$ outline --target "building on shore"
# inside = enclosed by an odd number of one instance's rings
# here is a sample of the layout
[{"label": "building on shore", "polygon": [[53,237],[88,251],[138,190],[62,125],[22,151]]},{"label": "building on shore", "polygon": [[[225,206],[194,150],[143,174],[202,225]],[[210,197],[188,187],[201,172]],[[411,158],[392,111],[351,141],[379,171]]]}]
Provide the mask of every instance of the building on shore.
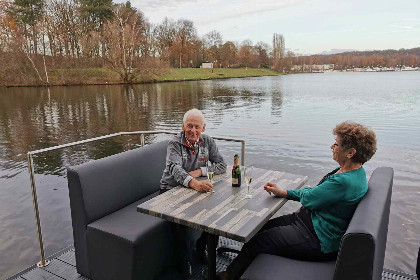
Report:
[{"label": "building on shore", "polygon": [[214,68],[213,65],[213,63],[211,62],[203,62],[201,66],[199,67],[202,68]]},{"label": "building on shore", "polygon": [[293,67],[291,69],[292,72],[308,72],[312,73],[325,72],[332,72],[334,69],[334,64],[324,64],[318,65],[314,64],[310,65],[303,64],[301,65],[293,65]]},{"label": "building on shore", "polygon": [[403,65],[397,65],[397,67],[368,66],[364,67],[355,67],[353,66],[338,70],[339,69],[334,69],[334,64],[324,64],[318,65],[312,64],[314,65],[301,64],[303,65],[295,65],[291,68],[291,72],[295,72],[296,73],[300,72],[309,73],[313,73],[336,72],[377,72],[400,71],[420,71],[420,67],[411,67]]}]

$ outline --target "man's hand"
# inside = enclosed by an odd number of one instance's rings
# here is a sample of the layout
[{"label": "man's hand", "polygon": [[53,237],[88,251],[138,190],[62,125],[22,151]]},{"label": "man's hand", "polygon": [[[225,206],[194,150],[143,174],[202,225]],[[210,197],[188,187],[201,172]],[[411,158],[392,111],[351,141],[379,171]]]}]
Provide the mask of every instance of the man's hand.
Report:
[{"label": "man's hand", "polygon": [[210,182],[206,181],[199,181],[195,179],[191,179],[189,183],[189,186],[197,191],[202,192],[212,191],[213,190],[213,186]]},{"label": "man's hand", "polygon": [[202,175],[202,171],[200,168],[189,172],[188,173],[189,175],[195,178],[200,177]]},{"label": "man's hand", "polygon": [[271,182],[267,182],[264,186],[264,190],[265,190],[271,195],[272,193],[276,196],[284,198],[287,197],[287,191],[285,190],[280,189],[276,184]]}]

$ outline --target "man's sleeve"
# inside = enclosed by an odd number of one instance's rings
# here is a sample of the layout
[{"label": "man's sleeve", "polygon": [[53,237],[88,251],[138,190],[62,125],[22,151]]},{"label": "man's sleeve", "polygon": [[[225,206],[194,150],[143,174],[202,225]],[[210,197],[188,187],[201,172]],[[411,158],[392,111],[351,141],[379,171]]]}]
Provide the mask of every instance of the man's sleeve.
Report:
[{"label": "man's sleeve", "polygon": [[183,185],[187,187],[189,182],[192,178],[183,168],[182,165],[182,148],[180,144],[176,142],[172,141],[170,141],[168,145],[167,152],[167,167],[168,165],[169,174],[173,176],[174,180],[179,184]]},{"label": "man's sleeve", "polygon": [[217,174],[221,174],[226,172],[226,169],[227,165],[224,160],[224,159],[220,153],[219,153],[215,140],[212,138],[210,138],[209,143],[209,160],[213,163],[215,163],[215,168],[214,173]]},{"label": "man's sleeve", "polygon": [[293,200],[300,201],[302,205],[306,208],[310,210],[314,210],[326,207],[332,204],[337,202],[343,198],[345,192],[343,190],[342,183],[335,179],[332,178],[313,188],[306,187],[299,190],[287,190],[287,198]]}]

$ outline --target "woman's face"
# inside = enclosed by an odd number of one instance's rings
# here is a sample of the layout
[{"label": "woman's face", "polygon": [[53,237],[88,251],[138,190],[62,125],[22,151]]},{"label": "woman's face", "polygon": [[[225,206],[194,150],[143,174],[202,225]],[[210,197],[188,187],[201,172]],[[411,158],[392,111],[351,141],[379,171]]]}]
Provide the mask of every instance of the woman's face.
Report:
[{"label": "woman's face", "polygon": [[335,143],[331,145],[331,147],[333,154],[333,159],[337,162],[338,162],[340,166],[347,160],[348,160],[346,152],[346,149],[342,146],[342,142],[340,137],[338,135],[335,140]]}]

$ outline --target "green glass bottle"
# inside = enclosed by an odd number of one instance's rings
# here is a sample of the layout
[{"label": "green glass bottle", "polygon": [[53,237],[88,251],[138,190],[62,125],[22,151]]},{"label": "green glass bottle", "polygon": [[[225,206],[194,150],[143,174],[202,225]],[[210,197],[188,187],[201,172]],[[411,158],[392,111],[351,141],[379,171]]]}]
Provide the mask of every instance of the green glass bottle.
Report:
[{"label": "green glass bottle", "polygon": [[241,173],[239,161],[239,156],[236,154],[235,153],[234,160],[234,164],[232,168],[232,187],[240,187],[241,185]]}]

